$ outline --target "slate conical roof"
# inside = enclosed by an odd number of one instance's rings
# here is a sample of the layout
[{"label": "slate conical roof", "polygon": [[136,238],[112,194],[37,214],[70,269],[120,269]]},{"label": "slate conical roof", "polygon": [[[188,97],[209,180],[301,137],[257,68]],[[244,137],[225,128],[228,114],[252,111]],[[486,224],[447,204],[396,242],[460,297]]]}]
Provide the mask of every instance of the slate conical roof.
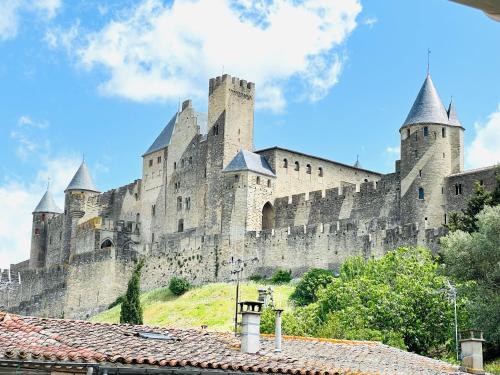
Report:
[{"label": "slate conical roof", "polygon": [[42,198],[38,204],[33,212],[34,213],[58,213],[56,214],[62,213],[61,209],[57,206],[54,200],[50,190],[50,187],[48,186],[46,191]]},{"label": "slate conical roof", "polygon": [[82,190],[95,192],[99,192],[94,184],[87,166],[84,160],[82,163],[65,191],[74,190]]},{"label": "slate conical roof", "polygon": [[457,115],[455,106],[453,102],[453,100],[451,100],[449,105],[447,113],[448,115],[448,120],[450,125],[458,126],[462,126],[460,120],[459,120]]},{"label": "slate conical roof", "polygon": [[264,156],[242,149],[238,153],[233,159],[226,167],[223,172],[247,171],[246,170],[255,172],[275,177],[275,174]]},{"label": "slate conical roof", "polygon": [[448,124],[448,115],[429,74],[428,74],[423,84],[403,125],[404,126],[412,124],[429,123]]}]

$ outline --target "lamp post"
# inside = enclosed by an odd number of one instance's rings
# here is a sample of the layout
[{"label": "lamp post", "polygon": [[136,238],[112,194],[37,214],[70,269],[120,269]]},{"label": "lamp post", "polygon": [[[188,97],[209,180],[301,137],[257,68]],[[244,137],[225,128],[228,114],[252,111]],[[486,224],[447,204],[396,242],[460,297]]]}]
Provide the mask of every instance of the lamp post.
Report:
[{"label": "lamp post", "polygon": [[450,298],[453,304],[454,310],[454,316],[455,336],[455,343],[456,357],[457,361],[460,361],[459,350],[458,326],[457,307],[456,299],[457,295],[457,291],[455,286],[448,280],[446,280],[447,284],[446,288],[443,288],[436,291],[436,293],[439,293],[446,292],[447,297]]}]

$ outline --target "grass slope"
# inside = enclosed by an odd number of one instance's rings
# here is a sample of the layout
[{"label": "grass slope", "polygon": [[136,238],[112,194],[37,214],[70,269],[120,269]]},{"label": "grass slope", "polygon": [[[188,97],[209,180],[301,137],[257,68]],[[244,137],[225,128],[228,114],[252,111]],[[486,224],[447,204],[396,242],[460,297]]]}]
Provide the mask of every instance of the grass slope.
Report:
[{"label": "grass slope", "polygon": [[[206,324],[209,330],[229,331],[233,329],[235,296],[235,284],[223,283],[214,283],[194,288],[180,297],[173,295],[168,288],[157,289],[141,294],[141,301],[144,313],[144,324],[185,328],[199,327]],[[274,299],[276,306],[288,308],[288,299],[294,288],[289,285],[276,285],[272,287],[274,291]],[[119,323],[120,304],[91,318],[93,322]],[[241,301],[250,300],[257,300],[258,288],[267,287],[256,283],[242,283],[240,289]]]}]

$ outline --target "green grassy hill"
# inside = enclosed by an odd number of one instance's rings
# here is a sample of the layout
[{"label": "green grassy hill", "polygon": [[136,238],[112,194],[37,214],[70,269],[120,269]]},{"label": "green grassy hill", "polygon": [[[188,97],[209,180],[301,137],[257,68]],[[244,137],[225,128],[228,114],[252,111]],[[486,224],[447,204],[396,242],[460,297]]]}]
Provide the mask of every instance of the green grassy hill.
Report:
[{"label": "green grassy hill", "polygon": [[[144,323],[149,325],[168,326],[180,328],[198,328],[202,325],[207,325],[209,330],[229,331],[233,329],[235,296],[235,283],[214,283],[194,288],[180,297],[174,296],[168,288],[157,289],[141,294],[141,298],[144,314]],[[273,285],[275,306],[288,308],[288,298],[294,288],[289,285]],[[120,304],[91,318],[91,321],[96,322],[119,323]],[[240,290],[241,300],[257,300],[258,289],[265,286],[255,283],[242,283]]]}]

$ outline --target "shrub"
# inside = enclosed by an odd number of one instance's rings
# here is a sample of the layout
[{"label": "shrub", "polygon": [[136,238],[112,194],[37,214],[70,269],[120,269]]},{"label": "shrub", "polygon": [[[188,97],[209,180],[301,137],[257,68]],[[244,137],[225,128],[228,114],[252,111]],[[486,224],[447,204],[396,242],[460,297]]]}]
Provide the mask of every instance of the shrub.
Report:
[{"label": "shrub", "polygon": [[256,282],[261,282],[266,280],[267,279],[263,276],[258,274],[255,274],[249,277],[250,282],[251,281]]},{"label": "shrub", "polygon": [[291,270],[287,271],[283,270],[279,270],[274,273],[274,274],[271,279],[272,284],[285,284],[290,282],[292,278],[291,275]]},{"label": "shrub", "polygon": [[120,317],[120,323],[137,324],[143,324],[143,314],[142,307],[140,301],[140,282],[141,272],[144,262],[143,260],[140,260],[137,265],[128,284],[128,288],[121,306]]},{"label": "shrub", "polygon": [[311,269],[310,271],[306,272],[298,283],[293,293],[291,294],[290,299],[298,306],[304,306],[317,301],[317,292],[333,281],[334,276],[331,271],[323,269]]},{"label": "shrub", "polygon": [[169,287],[169,288],[173,294],[179,296],[183,294],[188,291],[191,287],[190,283],[186,280],[187,279],[174,277],[170,280]]}]

